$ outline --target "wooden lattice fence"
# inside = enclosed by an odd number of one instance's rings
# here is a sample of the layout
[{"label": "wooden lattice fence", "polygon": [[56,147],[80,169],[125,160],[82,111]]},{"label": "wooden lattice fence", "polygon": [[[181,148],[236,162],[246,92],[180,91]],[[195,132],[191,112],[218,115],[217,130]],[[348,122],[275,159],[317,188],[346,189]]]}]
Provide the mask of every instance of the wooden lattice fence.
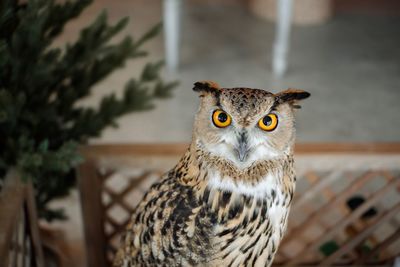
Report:
[{"label": "wooden lattice fence", "polygon": [[[296,195],[293,204],[287,234],[280,247],[274,265],[279,266],[337,266],[360,265],[389,266],[400,253],[400,144],[341,145],[337,144],[323,144],[319,145],[297,145],[296,150],[296,165],[298,180]],[[186,148],[185,143],[176,145],[102,145],[86,147],[82,150],[87,160],[79,169],[79,185],[81,193],[87,248],[88,266],[108,267],[120,240],[121,233],[125,228],[135,207],[151,184],[175,164]]]}]

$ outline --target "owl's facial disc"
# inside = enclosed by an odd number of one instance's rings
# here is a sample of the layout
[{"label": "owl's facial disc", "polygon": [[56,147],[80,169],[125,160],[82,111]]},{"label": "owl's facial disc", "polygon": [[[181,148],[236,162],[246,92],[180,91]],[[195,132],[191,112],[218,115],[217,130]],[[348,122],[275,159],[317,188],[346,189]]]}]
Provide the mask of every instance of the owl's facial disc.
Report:
[{"label": "owl's facial disc", "polygon": [[199,110],[196,116],[194,132],[194,139],[197,145],[202,149],[221,159],[229,160],[239,168],[247,168],[257,161],[262,161],[284,156],[291,151],[294,144],[294,138],[295,134],[293,109],[298,108],[297,102],[308,97],[309,93],[299,90],[291,89],[275,94],[260,89],[240,88],[219,88],[209,83],[196,83],[194,89],[200,95],[201,101]]},{"label": "owl's facial disc", "polygon": [[[273,144],[275,139],[274,132],[278,125],[278,114],[276,110],[272,113],[267,110],[256,113],[250,112],[243,112],[224,106],[213,106],[204,114],[208,119],[208,123],[203,128],[210,127],[199,138],[200,143],[211,153],[231,161],[239,168],[246,168],[256,161],[274,158],[280,154]],[[267,114],[263,116],[259,114],[263,114]]]}]

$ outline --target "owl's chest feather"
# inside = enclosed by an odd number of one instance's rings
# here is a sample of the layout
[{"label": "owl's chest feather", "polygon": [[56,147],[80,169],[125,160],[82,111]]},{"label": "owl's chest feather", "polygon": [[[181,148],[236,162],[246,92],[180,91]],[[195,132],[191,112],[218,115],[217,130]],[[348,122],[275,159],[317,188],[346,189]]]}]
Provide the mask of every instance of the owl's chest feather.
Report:
[{"label": "owl's chest feather", "polygon": [[218,223],[214,229],[216,238],[213,245],[218,248],[215,257],[215,262],[221,265],[221,261],[230,266],[267,266],[271,264],[275,253],[286,227],[287,217],[289,210],[289,205],[291,196],[276,182],[280,180],[270,175],[265,177],[258,183],[254,185],[247,185],[243,183],[234,182],[226,177],[222,179],[216,174],[210,181],[208,185],[212,192],[211,196],[214,200],[209,202],[218,216]]}]

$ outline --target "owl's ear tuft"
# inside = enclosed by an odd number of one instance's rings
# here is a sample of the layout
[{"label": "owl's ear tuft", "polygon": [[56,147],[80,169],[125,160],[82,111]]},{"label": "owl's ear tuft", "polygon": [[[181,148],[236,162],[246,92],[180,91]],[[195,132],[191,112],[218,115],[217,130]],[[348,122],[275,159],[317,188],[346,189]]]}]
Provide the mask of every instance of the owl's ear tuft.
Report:
[{"label": "owl's ear tuft", "polygon": [[211,81],[199,81],[194,84],[193,90],[200,93],[200,96],[203,96],[208,93],[219,93],[220,89],[219,85],[215,82]]},{"label": "owl's ear tuft", "polygon": [[303,90],[290,88],[288,89],[283,91],[276,94],[275,95],[279,103],[287,103],[291,104],[294,108],[300,108],[302,107],[296,104],[296,103],[301,100],[308,98],[310,95],[311,94]]}]

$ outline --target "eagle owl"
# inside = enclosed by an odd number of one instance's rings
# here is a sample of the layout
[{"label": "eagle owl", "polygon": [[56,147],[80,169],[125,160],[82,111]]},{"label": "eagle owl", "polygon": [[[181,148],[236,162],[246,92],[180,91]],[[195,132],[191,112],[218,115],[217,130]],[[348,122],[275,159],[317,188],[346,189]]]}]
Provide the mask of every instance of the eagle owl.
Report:
[{"label": "eagle owl", "polygon": [[126,230],[119,250],[114,261],[114,267],[149,266],[270,266],[285,231],[296,180],[293,165],[293,149],[295,138],[294,109],[299,108],[298,101],[307,98],[311,94],[301,90],[289,89],[276,94],[257,89],[241,88],[220,88],[214,82],[196,82],[193,89],[200,94],[200,107],[195,118],[192,141],[186,152],[176,166],[162,177],[160,181],[152,186],[138,205]]}]

